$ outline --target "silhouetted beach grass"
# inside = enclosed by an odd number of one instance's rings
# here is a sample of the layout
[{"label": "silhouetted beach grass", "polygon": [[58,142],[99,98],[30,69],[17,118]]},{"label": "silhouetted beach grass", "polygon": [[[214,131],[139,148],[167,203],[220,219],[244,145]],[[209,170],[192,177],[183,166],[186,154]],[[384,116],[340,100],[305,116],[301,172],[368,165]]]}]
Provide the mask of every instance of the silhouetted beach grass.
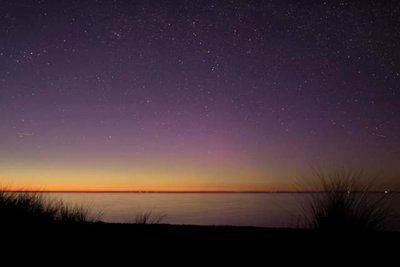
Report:
[{"label": "silhouetted beach grass", "polygon": [[38,192],[12,192],[4,190],[0,190],[0,223],[5,224],[42,224],[56,222],[70,223],[73,222],[87,222],[96,220],[95,216],[91,216],[90,211],[82,206],[76,205],[72,206],[65,203],[61,200],[54,199]]},{"label": "silhouetted beach grass", "polygon": [[306,209],[306,223],[309,228],[324,232],[344,232],[355,231],[359,232],[385,230],[385,226],[391,216],[388,208],[386,195],[384,192],[380,193],[372,193],[374,189],[376,179],[367,178],[362,171],[342,171],[331,174],[325,174],[321,172],[316,173],[317,178],[320,187],[317,193],[312,194],[308,200]]},{"label": "silhouetted beach grass", "polygon": [[148,212],[141,212],[137,213],[133,221],[134,224],[139,224],[143,225],[150,224],[160,224],[165,217],[166,215],[163,213],[155,213],[151,211],[146,211]]}]

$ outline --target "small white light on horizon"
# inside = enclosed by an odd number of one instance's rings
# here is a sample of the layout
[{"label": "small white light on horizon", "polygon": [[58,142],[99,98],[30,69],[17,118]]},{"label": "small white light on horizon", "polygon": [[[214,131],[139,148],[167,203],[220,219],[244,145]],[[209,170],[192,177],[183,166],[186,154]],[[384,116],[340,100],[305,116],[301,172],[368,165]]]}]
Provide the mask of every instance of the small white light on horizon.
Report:
[{"label": "small white light on horizon", "polygon": [[386,194],[388,194],[388,191],[386,190],[383,192]]}]

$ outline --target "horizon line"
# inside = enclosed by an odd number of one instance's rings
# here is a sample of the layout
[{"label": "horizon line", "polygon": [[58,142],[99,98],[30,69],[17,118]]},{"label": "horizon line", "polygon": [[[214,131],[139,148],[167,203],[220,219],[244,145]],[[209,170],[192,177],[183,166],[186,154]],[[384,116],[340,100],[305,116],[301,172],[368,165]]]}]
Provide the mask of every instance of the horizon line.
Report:
[{"label": "horizon line", "polygon": [[[280,194],[289,193],[322,193],[325,191],[319,190],[306,190],[302,191],[290,190],[268,190],[270,191],[262,190],[181,190],[183,191],[175,190],[1,190],[4,192],[9,192],[22,193],[26,192],[33,193],[211,193],[254,193],[252,194],[258,193],[262,194],[263,193],[282,193]],[[367,192],[370,193],[382,193],[386,194],[391,193],[400,193],[400,191],[373,190]],[[362,191],[355,191],[355,193],[359,193]]]}]

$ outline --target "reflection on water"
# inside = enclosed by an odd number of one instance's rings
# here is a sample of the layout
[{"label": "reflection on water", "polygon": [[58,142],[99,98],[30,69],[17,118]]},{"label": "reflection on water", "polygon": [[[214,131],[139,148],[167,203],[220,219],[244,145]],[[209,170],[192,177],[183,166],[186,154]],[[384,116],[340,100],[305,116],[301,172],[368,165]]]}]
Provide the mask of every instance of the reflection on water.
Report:
[{"label": "reflection on water", "polygon": [[[95,212],[102,212],[101,220],[107,222],[133,222],[137,213],[145,212],[162,213],[166,215],[161,223],[178,224],[217,225],[253,226],[268,227],[297,227],[301,225],[300,219],[304,211],[305,200],[310,195],[298,193],[186,193],[51,193],[50,195],[73,204],[82,204]],[[400,208],[400,194],[388,194],[389,200],[392,207]]]}]

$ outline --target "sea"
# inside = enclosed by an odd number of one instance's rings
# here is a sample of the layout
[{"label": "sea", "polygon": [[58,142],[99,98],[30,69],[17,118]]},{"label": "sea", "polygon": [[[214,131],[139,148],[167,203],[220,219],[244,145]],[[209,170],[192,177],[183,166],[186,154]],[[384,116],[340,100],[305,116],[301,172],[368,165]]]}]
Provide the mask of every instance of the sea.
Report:
[{"label": "sea", "polygon": [[[279,228],[283,227],[290,228],[304,227],[307,221],[306,217],[309,212],[308,204],[313,194],[307,193],[49,193],[50,197],[62,200],[72,205],[79,205],[87,208],[94,219],[114,223],[134,223],[141,215],[146,214],[153,218],[161,219],[160,223],[183,225],[221,225],[267,227]],[[384,195],[390,210],[392,219],[388,226],[389,230],[400,231],[400,193],[389,193]],[[373,198],[381,197],[380,194],[371,194]]]}]

